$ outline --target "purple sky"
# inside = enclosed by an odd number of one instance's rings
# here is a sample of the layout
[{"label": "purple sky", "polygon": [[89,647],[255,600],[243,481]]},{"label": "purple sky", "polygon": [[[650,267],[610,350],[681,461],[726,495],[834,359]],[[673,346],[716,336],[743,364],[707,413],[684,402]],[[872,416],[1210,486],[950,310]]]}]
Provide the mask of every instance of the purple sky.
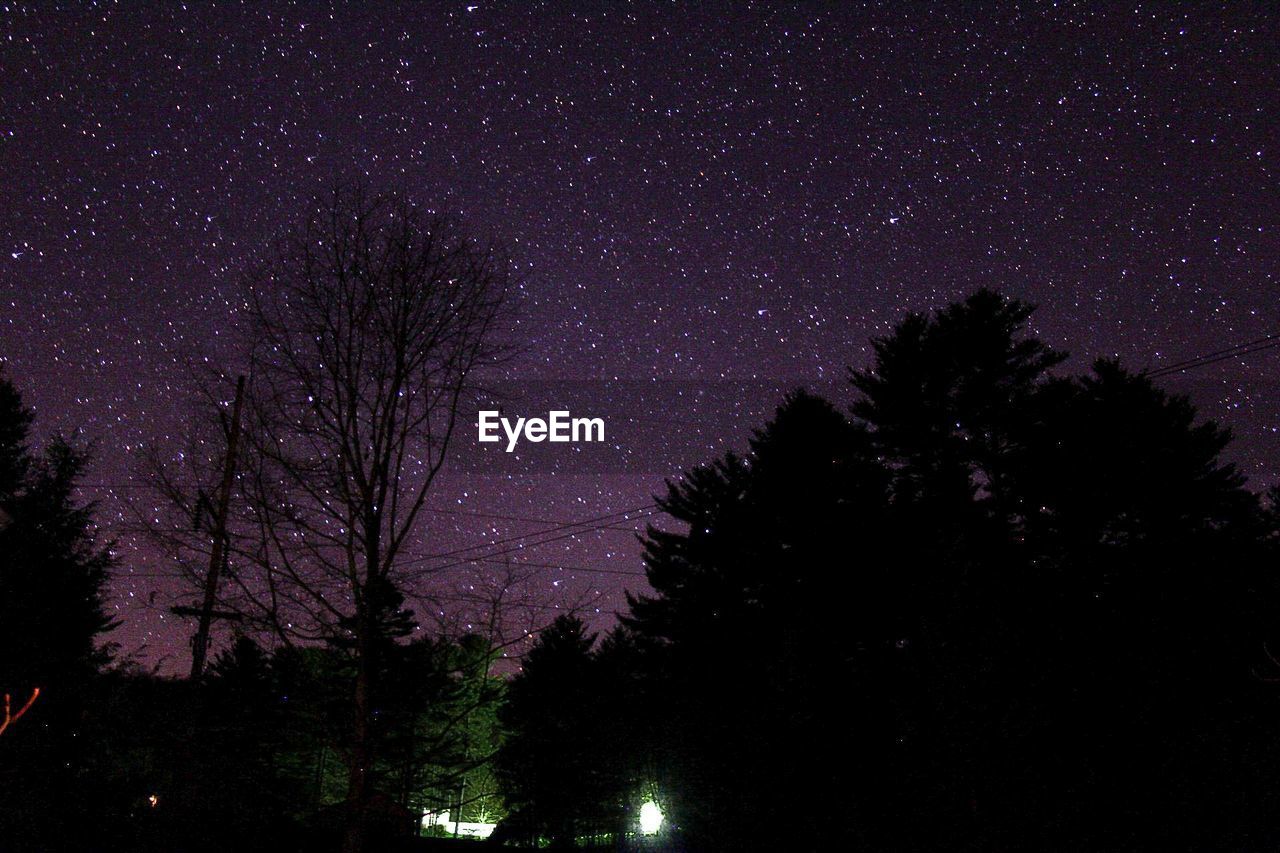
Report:
[{"label": "purple sky", "polygon": [[[935,307],[985,284],[1041,304],[1036,330],[1078,358],[1117,354],[1133,367],[1157,366],[1280,331],[1277,168],[1280,28],[1262,6],[1176,12],[1164,4],[1026,6],[997,13],[966,4],[805,5],[493,4],[471,4],[134,6],[54,11],[6,7],[0,44],[0,161],[6,202],[0,212],[0,358],[38,413],[40,431],[81,429],[100,443],[89,481],[110,530],[137,489],[137,449],[170,436],[186,412],[182,360],[194,351],[216,354],[235,323],[236,271],[315,191],[350,177],[401,190],[508,241],[525,273],[516,338],[527,352],[505,379],[656,380],[608,385],[618,436],[615,461],[578,467],[574,459],[453,471],[436,496],[421,552],[438,553],[537,530],[540,524],[489,515],[568,521],[643,506],[677,468],[741,444],[786,385],[807,382],[827,390],[905,310]],[[1237,432],[1236,458],[1256,485],[1277,479],[1280,418],[1274,351],[1166,380]],[[626,530],[606,529],[509,555],[542,568],[535,594],[593,594],[604,628],[625,587],[641,588],[639,546]],[[126,539],[110,602],[125,622],[116,638],[145,661],[181,669],[192,625],[165,614],[181,587]],[[433,583],[464,584],[487,568],[474,562]],[[746,395],[680,393],[702,388],[750,388]]]}]

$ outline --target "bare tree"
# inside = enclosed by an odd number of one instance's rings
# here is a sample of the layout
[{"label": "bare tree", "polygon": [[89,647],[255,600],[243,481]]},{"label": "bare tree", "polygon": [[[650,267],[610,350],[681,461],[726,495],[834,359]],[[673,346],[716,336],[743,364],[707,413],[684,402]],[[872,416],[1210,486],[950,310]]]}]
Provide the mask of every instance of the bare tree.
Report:
[{"label": "bare tree", "polygon": [[[226,570],[218,606],[286,644],[343,638],[353,651],[356,672],[352,700],[345,850],[361,850],[373,757],[370,698],[377,650],[386,629],[384,605],[401,584],[398,567],[414,540],[430,489],[445,462],[463,404],[476,389],[477,372],[505,357],[494,336],[512,280],[511,264],[501,250],[466,237],[452,221],[426,212],[401,197],[346,190],[332,193],[277,243],[272,258],[247,276],[242,314],[248,361],[235,496],[225,528]],[[203,581],[200,558],[210,540],[203,518],[212,499],[190,483],[209,483],[222,443],[207,432],[182,454],[187,467],[156,464],[153,480],[181,525],[153,517],[147,526],[177,565],[187,566],[193,581]]]}]

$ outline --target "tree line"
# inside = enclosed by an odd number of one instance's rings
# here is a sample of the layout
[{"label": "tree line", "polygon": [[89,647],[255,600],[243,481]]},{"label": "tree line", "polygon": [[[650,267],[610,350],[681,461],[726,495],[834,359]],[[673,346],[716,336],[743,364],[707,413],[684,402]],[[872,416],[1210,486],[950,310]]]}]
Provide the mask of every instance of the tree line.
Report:
[{"label": "tree line", "polygon": [[[497,589],[484,630],[417,629],[432,600],[411,568],[423,508],[479,376],[509,352],[496,339],[513,273],[505,254],[402,199],[353,191],[320,200],[245,277],[243,425],[209,382],[184,452],[150,460],[156,499],[138,531],[201,592],[213,572],[223,580],[208,600],[227,618],[234,639],[193,679],[160,678],[118,658],[104,595],[116,559],[75,490],[89,452],[62,437],[31,448],[32,416],[7,376],[0,390],[0,848],[33,849],[206,849],[388,849],[416,831],[423,811],[498,821],[493,844],[713,850],[1270,849],[1279,779],[1275,565],[1280,493],[1257,494],[1224,456],[1230,433],[1142,374],[1105,359],[1071,374],[1064,355],[1029,333],[1030,306],[987,289],[931,314],[910,314],[875,345],[870,366],[849,371],[847,400],[793,391],[741,453],[728,453],[673,478],[657,501],[665,517],[642,537],[649,590],[631,595],[616,627],[597,638],[572,615],[512,632],[539,637],[513,678],[494,674],[513,601]],[[642,809],[666,819],[646,827]]]},{"label": "tree line", "polygon": [[[239,632],[198,681],[163,676],[121,655],[109,632],[118,624],[105,600],[109,573],[117,564],[112,542],[100,541],[93,522],[94,505],[78,503],[75,488],[89,452],[58,436],[40,453],[28,446],[32,415],[8,377],[0,377],[0,689],[5,696],[7,725],[0,732],[0,849],[19,851],[120,850],[333,849],[349,821],[350,698],[357,664],[351,630],[337,631],[321,644],[269,648]],[[368,735],[378,755],[369,770],[380,782],[365,829],[368,844],[394,843],[415,833],[423,811],[450,811],[463,819],[499,820],[505,812],[490,765],[501,736],[496,714],[505,686],[492,667],[500,652],[484,634],[412,634],[417,622],[400,594],[389,587],[374,598],[372,620],[380,627],[372,665],[376,687]],[[11,700],[33,698],[24,713]]]},{"label": "tree line", "polygon": [[1256,495],[1223,456],[1230,434],[1142,376],[1104,359],[1080,376],[1056,373],[1066,358],[1025,330],[1031,307],[985,289],[934,314],[912,314],[875,345],[872,365],[849,373],[850,399],[842,405],[798,390],[786,398],[743,455],[729,453],[670,481],[659,505],[671,521],[651,528],[644,541],[650,593],[634,595],[618,626],[599,641],[569,616],[544,633],[507,691],[507,745],[498,757],[513,825],[568,846],[578,838],[633,829],[640,804],[654,797],[669,817],[669,842],[687,850],[994,850],[1269,849],[1275,845],[1280,750],[1275,679],[1277,494]]}]

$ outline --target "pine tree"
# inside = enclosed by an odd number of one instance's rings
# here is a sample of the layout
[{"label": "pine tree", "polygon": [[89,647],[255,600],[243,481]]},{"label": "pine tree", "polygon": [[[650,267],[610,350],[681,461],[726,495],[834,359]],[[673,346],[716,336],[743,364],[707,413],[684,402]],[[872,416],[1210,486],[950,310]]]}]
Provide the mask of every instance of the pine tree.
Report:
[{"label": "pine tree", "polygon": [[578,834],[597,830],[600,795],[596,779],[602,770],[597,736],[599,716],[592,649],[595,639],[576,616],[560,616],[544,631],[526,657],[521,671],[509,684],[506,704],[498,713],[508,735],[498,753],[496,767],[511,813],[508,832],[548,837],[556,848],[573,847]]},{"label": "pine tree", "polygon": [[26,715],[0,734],[0,830],[7,844],[23,840],[39,849],[67,827],[56,815],[57,805],[71,796],[82,796],[86,744],[78,736],[90,699],[91,681],[110,657],[110,646],[99,645],[99,638],[116,624],[106,613],[103,598],[113,560],[109,546],[98,543],[92,528],[93,505],[76,502],[75,486],[88,460],[88,452],[57,436],[50,440],[42,454],[33,453],[28,443],[33,417],[9,379],[0,376],[0,693],[10,696],[15,707],[39,692]]},{"label": "pine tree", "polygon": [[[875,459],[869,436],[826,401],[799,390],[783,400],[772,421],[754,435],[747,457],[727,456],[670,484],[659,505],[686,529],[650,529],[645,540],[645,561],[654,595],[633,597],[623,621],[644,652],[640,659],[665,701],[655,704],[665,716],[652,750],[663,756],[667,777],[676,793],[668,804],[673,819],[695,848],[778,849],[794,842],[795,821],[812,816],[812,790],[847,793],[855,760],[864,772],[882,764],[896,734],[886,716],[867,717],[867,704],[833,704],[829,692],[836,683],[846,689],[878,678],[905,627],[896,623],[904,593],[893,549],[899,544],[888,514],[888,471]],[[824,844],[853,843],[858,833],[851,823],[834,824]]]},{"label": "pine tree", "polygon": [[[630,649],[611,665],[638,669],[644,688],[612,688],[614,695],[639,695],[659,719],[644,742],[612,760],[623,769],[655,754],[670,788],[672,814],[689,849],[824,849],[859,844],[876,849],[1040,849],[1048,836],[1068,849],[1246,845],[1271,838],[1280,760],[1272,725],[1277,713],[1274,613],[1280,603],[1274,569],[1277,520],[1224,458],[1230,434],[1199,417],[1191,403],[1108,361],[1077,378],[1049,374],[1065,358],[1027,332],[1030,306],[985,290],[934,315],[912,315],[876,345],[873,365],[850,376],[857,395],[848,420],[827,402],[798,393],[787,399],[744,456],[727,455],[670,484],[659,504],[678,525],[652,528],[644,541],[651,595],[634,597],[624,618]],[[793,828],[822,808],[814,788],[839,804],[845,822],[829,821],[822,839],[796,839]]]}]

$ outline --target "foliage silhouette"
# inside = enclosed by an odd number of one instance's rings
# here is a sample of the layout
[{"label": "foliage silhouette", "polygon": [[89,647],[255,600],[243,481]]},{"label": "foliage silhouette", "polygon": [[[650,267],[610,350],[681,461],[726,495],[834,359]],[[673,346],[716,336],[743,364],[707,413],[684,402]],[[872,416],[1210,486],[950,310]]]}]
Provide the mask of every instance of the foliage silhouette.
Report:
[{"label": "foliage silhouette", "polygon": [[1230,434],[1198,416],[1189,402],[1106,360],[1081,377],[1053,375],[1066,357],[1024,331],[1032,307],[984,290],[933,315],[911,315],[875,345],[872,366],[849,374],[856,397],[848,415],[801,390],[789,396],[743,457],[729,454],[670,483],[660,505],[683,529],[651,528],[644,540],[651,594],[631,597],[611,675],[657,722],[620,713],[615,738],[630,754],[603,754],[619,772],[642,767],[669,787],[670,813],[689,849],[824,849],[857,844],[879,849],[1127,849],[1150,846],[1265,847],[1272,842],[1280,755],[1274,729],[1278,698],[1265,673],[1274,672],[1276,514],[1222,458]]},{"label": "foliage silhouette", "polygon": [[531,843],[544,836],[557,849],[573,847],[579,837],[600,835],[618,830],[625,805],[611,765],[606,759],[606,739],[617,730],[605,705],[599,664],[593,652],[596,635],[587,635],[581,619],[564,614],[543,630],[525,659],[522,669],[509,683],[506,700],[498,713],[507,735],[497,755],[496,769],[511,813],[502,828],[502,836]]},{"label": "foliage silhouette", "polygon": [[22,719],[12,723],[0,738],[0,840],[11,849],[53,849],[73,831],[47,807],[47,803],[73,801],[92,796],[92,781],[86,774],[90,761],[84,734],[86,716],[91,712],[93,679],[111,657],[112,647],[99,641],[114,625],[103,604],[104,587],[113,563],[109,545],[95,539],[92,504],[80,505],[73,494],[90,454],[61,436],[52,437],[41,454],[33,451],[28,443],[33,417],[10,379],[0,375],[0,694],[11,695],[15,713],[38,688],[39,696]]}]

